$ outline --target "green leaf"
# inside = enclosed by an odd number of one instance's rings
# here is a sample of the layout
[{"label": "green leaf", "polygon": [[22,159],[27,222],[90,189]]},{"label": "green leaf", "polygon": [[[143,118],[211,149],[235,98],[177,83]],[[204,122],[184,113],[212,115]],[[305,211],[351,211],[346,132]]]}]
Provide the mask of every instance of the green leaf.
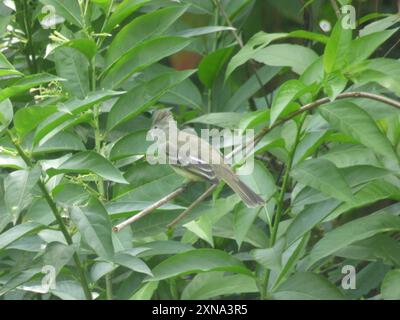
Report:
[{"label": "green leaf", "polygon": [[57,72],[58,75],[67,80],[68,81],[63,82],[62,84],[66,90],[71,96],[75,96],[82,99],[86,97],[90,89],[89,86],[89,63],[85,56],[81,53],[72,48],[66,47],[61,46],[56,48],[54,52],[55,63]]},{"label": "green leaf", "polygon": [[366,36],[373,33],[385,30],[390,27],[394,25],[400,21],[400,18],[398,14],[393,14],[368,24],[364,28],[360,30],[360,36]]},{"label": "green leaf", "polygon": [[216,126],[223,128],[228,128],[232,129],[237,128],[239,123],[243,117],[243,114],[234,112],[220,112],[216,113],[208,113],[195,118],[187,122],[188,124],[191,123],[198,123]]},{"label": "green leaf", "polygon": [[13,118],[14,113],[13,112],[13,107],[11,102],[9,99],[5,99],[7,100],[0,101],[0,132],[1,132],[5,129],[7,129]]},{"label": "green leaf", "polygon": [[328,199],[328,200],[308,205],[299,213],[296,216],[289,226],[286,232],[287,244],[290,245],[303,236],[312,229],[332,212],[335,208],[339,206],[340,201],[335,199]]},{"label": "green leaf", "polygon": [[183,6],[171,6],[140,16],[122,28],[113,39],[107,51],[106,60],[106,65],[109,66],[116,62],[120,57],[133,48],[141,44],[142,41],[150,39],[163,33],[169,27],[186,11],[187,7]]},{"label": "green leaf", "polygon": [[130,15],[140,8],[148,2],[151,0],[124,0],[123,2],[119,4],[110,17],[103,31],[105,32],[109,32],[117,25]]},{"label": "green leaf", "polygon": [[248,99],[254,96],[260,89],[260,84],[258,80],[259,78],[263,86],[270,81],[280,72],[281,68],[272,67],[267,65],[262,67],[257,71],[258,75],[252,75],[234,94],[230,99],[226,102],[224,110],[229,111],[237,111],[241,105],[247,105]]},{"label": "green leaf", "polygon": [[148,134],[148,130],[143,130],[141,131],[134,132],[125,136],[117,141],[114,145],[110,152],[110,160],[116,160],[124,158],[135,155],[145,155],[147,150],[155,141],[147,141],[146,137]]},{"label": "green leaf", "polygon": [[249,208],[242,203],[235,207],[234,214],[234,221],[235,239],[237,243],[239,248],[244,240],[254,222],[259,214],[260,210],[259,208]]},{"label": "green leaf", "polygon": [[227,70],[225,76],[225,80],[240,66],[244,64],[251,59],[255,58],[256,54],[262,49],[269,45],[273,41],[282,38],[286,37],[288,35],[285,33],[278,33],[268,34],[264,32],[259,32],[254,35],[238,53],[234,56],[232,58],[228,65]]},{"label": "green leaf", "polygon": [[0,167],[3,168],[7,168],[20,169],[24,169],[26,168],[26,164],[21,157],[14,156],[7,154],[1,154],[0,152]]},{"label": "green leaf", "polygon": [[148,282],[150,283],[145,283],[133,296],[128,299],[131,300],[151,300],[152,297],[155,291],[157,290],[158,286],[158,282]]},{"label": "green leaf", "polygon": [[72,48],[78,51],[84,55],[87,59],[89,62],[95,56],[97,51],[97,47],[95,41],[91,39],[83,38],[80,38],[76,39],[72,39],[64,43],[59,47],[57,48],[63,47],[67,47]]},{"label": "green leaf", "polygon": [[175,71],[162,74],[154,79],[135,87],[116,102],[109,114],[107,121],[107,128],[109,130],[126,121],[136,116],[144,111],[153,104],[164,94],[170,89],[184,80],[194,73],[193,70],[179,72]]},{"label": "green leaf", "polygon": [[119,92],[107,90],[101,90],[99,91],[92,92],[83,100],[74,98],[67,101],[63,103],[59,103],[57,106],[59,112],[53,114],[40,124],[37,129],[35,133],[34,139],[34,143],[37,144],[44,138],[48,138],[52,131],[58,127],[67,124],[68,120],[75,121],[78,115],[86,111],[96,104],[100,102],[121,94],[123,92]]},{"label": "green leaf", "polygon": [[339,101],[320,107],[319,109],[323,117],[330,123],[332,127],[350,136],[357,141],[379,154],[392,160],[397,161],[397,157],[389,140],[384,136],[368,113],[353,103],[343,101]]},{"label": "green leaf", "polygon": [[63,17],[69,22],[79,27],[83,27],[83,24],[79,4],[77,1],[61,0],[40,0],[41,3],[54,7],[56,13],[61,16]]},{"label": "green leaf", "polygon": [[45,265],[49,265],[54,267],[57,275],[61,270],[71,259],[74,253],[74,249],[72,246],[68,246],[64,244],[56,242],[51,243],[47,244],[45,252],[43,256],[43,261]]},{"label": "green leaf", "polygon": [[173,255],[184,252],[189,251],[195,249],[191,245],[184,243],[176,241],[168,240],[164,240],[162,241],[157,241],[146,243],[145,242],[144,246],[147,250],[139,254],[139,257],[150,257],[160,255]]},{"label": "green leaf", "polygon": [[12,243],[25,235],[30,232],[39,230],[40,229],[44,227],[40,224],[33,222],[24,222],[26,223],[19,224],[11,228],[1,234],[0,235],[0,250],[4,249],[5,248]]},{"label": "green leaf", "polygon": [[379,214],[375,214],[353,220],[335,229],[324,236],[313,248],[310,254],[309,267],[318,261],[355,242],[368,238],[380,233],[400,230],[400,217],[383,212]]},{"label": "green leaf", "polygon": [[96,253],[100,257],[112,261],[114,255],[114,251],[111,234],[111,225],[108,214],[101,203],[96,199],[92,197],[88,203],[84,206],[73,206],[70,212],[72,221],[74,222],[83,238],[86,242]]},{"label": "green leaf", "polygon": [[21,137],[24,137],[28,133],[32,131],[45,119],[57,111],[57,107],[53,105],[47,106],[33,106],[20,109],[15,113],[14,120],[14,127]]},{"label": "green leaf", "polygon": [[120,265],[130,269],[134,271],[152,276],[152,273],[148,266],[140,259],[129,254],[125,253],[117,253],[114,258],[114,262]]},{"label": "green leaf", "polygon": [[348,76],[356,83],[360,85],[366,83],[374,82],[383,87],[393,92],[398,96],[400,96],[400,61],[394,59],[380,58],[365,61],[359,65],[349,68]]},{"label": "green leaf", "polygon": [[64,151],[85,151],[86,149],[80,137],[72,133],[68,132],[60,132],[39,146],[34,147],[32,151],[33,154],[36,155],[47,153],[52,153]]},{"label": "green leaf", "polygon": [[108,180],[118,183],[126,184],[128,183],[125,179],[120,171],[116,168],[106,159],[97,153],[92,151],[83,151],[85,152],[80,152],[72,156],[56,168],[51,168],[47,170],[47,173],[52,176],[63,173],[75,173],[84,174],[93,173]]},{"label": "green leaf", "polygon": [[11,86],[4,89],[0,90],[0,102],[8,98],[16,95],[26,91],[34,87],[53,81],[61,81],[64,79],[48,74],[42,73],[24,77],[16,82]]},{"label": "green leaf", "polygon": [[302,184],[310,186],[329,196],[345,201],[352,201],[353,198],[351,189],[335,165],[328,160],[320,159],[314,159],[305,161],[295,167],[292,172],[292,177]]},{"label": "green leaf", "polygon": [[291,37],[305,39],[319,42],[325,44],[327,44],[330,38],[323,34],[313,32],[302,30],[295,30],[297,31],[293,31],[288,34],[288,37]]},{"label": "green leaf", "polygon": [[304,94],[306,87],[301,81],[297,80],[287,80],[284,84],[280,86],[274,98],[271,108],[271,119],[270,126],[274,124],[275,122],[285,110],[286,107],[292,102],[299,98]]},{"label": "green leaf", "polygon": [[160,38],[151,39],[143,42],[130,50],[115,62],[112,67],[108,69],[101,85],[106,88],[114,88],[118,87],[133,74],[140,71],[149,66],[185,48],[192,40],[180,37],[158,37]]},{"label": "green leaf", "polygon": [[254,278],[242,274],[232,275],[225,275],[224,272],[208,272],[206,273],[202,273],[197,275],[191,280],[182,293],[181,300],[206,300],[222,296],[232,296],[244,293],[254,293],[259,292]]},{"label": "green leaf", "polygon": [[154,278],[148,279],[151,281],[157,281],[183,275],[202,272],[217,271],[223,271],[239,273],[251,276],[253,274],[241,262],[224,251],[213,249],[196,249],[170,257],[159,264],[153,269]]},{"label": "green leaf", "polygon": [[225,31],[231,31],[236,29],[232,27],[220,26],[207,26],[205,27],[193,28],[184,30],[176,33],[175,35],[182,37],[190,38],[193,37],[202,36],[214,33]]},{"label": "green leaf", "polygon": [[348,28],[343,28],[341,19],[336,24],[332,32],[328,42],[325,48],[324,55],[324,69],[326,73],[329,73],[340,70],[347,65],[348,61],[348,55],[350,48],[352,37],[352,30]]},{"label": "green leaf", "polygon": [[250,175],[247,172],[247,168],[244,166],[241,167],[236,171],[242,181],[248,185],[251,189],[261,196],[264,200],[268,200],[272,196],[273,196],[277,189],[275,183],[274,177],[269,171],[262,163],[261,161],[256,160],[254,163],[254,168]]},{"label": "green leaf", "polygon": [[300,75],[314,62],[318,59],[318,55],[311,49],[303,46],[291,44],[276,44],[268,47],[257,52],[253,59],[261,63],[272,66],[286,66],[291,67],[294,72]]},{"label": "green leaf", "polygon": [[397,29],[393,29],[389,30],[372,33],[358,38],[352,41],[349,52],[349,63],[354,64],[359,63],[366,59],[377,49],[395,33],[398,31],[398,27]]},{"label": "green leaf", "polygon": [[400,298],[400,269],[396,269],[388,272],[385,276],[381,286],[381,294],[383,299],[386,300],[399,300]]},{"label": "green leaf", "polygon": [[279,271],[282,267],[282,255],[285,243],[282,241],[278,241],[272,248],[262,249],[255,249],[250,252],[251,256],[260,264],[267,269],[275,271]]},{"label": "green leaf", "polygon": [[227,47],[225,48],[221,48],[211,53],[203,58],[198,68],[198,75],[201,82],[209,88],[213,87],[213,84],[220,72],[232,53],[234,47]]},{"label": "green leaf", "polygon": [[342,295],[338,289],[324,277],[311,273],[300,272],[295,274],[279,286],[273,294],[273,298],[280,300],[334,300],[343,299]]},{"label": "green leaf", "polygon": [[31,203],[33,196],[31,192],[34,187],[38,181],[42,172],[38,166],[30,170],[21,170],[15,171],[9,174],[4,181],[5,194],[4,197],[6,206],[9,212],[13,215],[14,221],[17,221],[20,213]]}]

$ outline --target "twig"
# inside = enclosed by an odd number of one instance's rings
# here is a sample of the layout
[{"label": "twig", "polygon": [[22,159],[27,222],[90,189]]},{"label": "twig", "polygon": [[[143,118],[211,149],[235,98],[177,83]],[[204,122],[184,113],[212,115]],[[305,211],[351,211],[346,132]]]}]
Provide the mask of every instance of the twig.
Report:
[{"label": "twig", "polygon": [[336,1],[337,0],[330,0],[332,7],[334,10],[337,17],[338,18],[340,18],[340,10]]},{"label": "twig", "polygon": [[170,223],[166,226],[169,228],[172,228],[177,224],[190,212],[201,202],[205,199],[215,190],[218,185],[219,184],[214,184],[210,187],[198,198],[186,209],[176,218]]},{"label": "twig", "polygon": [[190,184],[191,183],[189,183],[182,186],[166,196],[143,210],[137,214],[117,225],[113,227],[113,232],[119,232],[125,227],[142,218],[161,206],[166,203],[175,198],[184,192]]},{"label": "twig", "polygon": [[[306,111],[313,109],[327,103],[331,102],[330,98],[325,97],[310,103],[303,106],[299,109],[293,112],[286,117],[276,122],[271,126],[267,126],[262,129],[254,138],[254,142],[252,141],[247,142],[244,146],[241,146],[236,149],[232,151],[229,157],[232,157],[239,152],[250,145],[250,144],[254,143],[254,146],[258,144],[264,136],[275,128],[290,120]],[[400,110],[400,102],[386,97],[381,95],[364,92],[346,92],[338,95],[335,99],[338,100],[349,98],[365,98],[385,103],[394,107]]]}]

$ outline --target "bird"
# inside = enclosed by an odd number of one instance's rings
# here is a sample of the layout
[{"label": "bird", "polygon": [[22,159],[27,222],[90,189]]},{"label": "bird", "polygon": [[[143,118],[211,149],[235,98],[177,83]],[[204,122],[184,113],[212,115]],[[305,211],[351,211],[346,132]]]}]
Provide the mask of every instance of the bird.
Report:
[{"label": "bird", "polygon": [[220,151],[213,147],[205,140],[195,134],[186,130],[179,130],[177,124],[170,109],[161,109],[154,112],[152,124],[150,131],[154,135],[159,130],[165,138],[164,142],[156,141],[160,144],[159,149],[165,150],[169,165],[180,175],[192,181],[206,180],[213,184],[217,184],[222,180],[235,192],[248,207],[252,208],[264,205],[265,202],[261,196],[256,193],[242,181],[238,177],[232,169],[226,162]]}]

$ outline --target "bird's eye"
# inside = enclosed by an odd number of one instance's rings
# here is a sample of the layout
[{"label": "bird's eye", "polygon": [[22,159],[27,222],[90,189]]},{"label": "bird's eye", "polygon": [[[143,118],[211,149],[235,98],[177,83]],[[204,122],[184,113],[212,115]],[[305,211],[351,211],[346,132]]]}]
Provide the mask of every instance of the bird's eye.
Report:
[{"label": "bird's eye", "polygon": [[153,129],[158,129],[158,126],[154,126]]}]

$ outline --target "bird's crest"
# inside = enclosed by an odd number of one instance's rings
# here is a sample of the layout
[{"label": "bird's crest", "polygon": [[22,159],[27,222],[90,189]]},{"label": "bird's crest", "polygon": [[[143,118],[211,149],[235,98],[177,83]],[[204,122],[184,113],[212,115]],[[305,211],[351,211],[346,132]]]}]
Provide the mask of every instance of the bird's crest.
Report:
[{"label": "bird's crest", "polygon": [[153,124],[159,123],[162,122],[174,121],[173,115],[169,109],[162,109],[154,112],[153,117]]}]

